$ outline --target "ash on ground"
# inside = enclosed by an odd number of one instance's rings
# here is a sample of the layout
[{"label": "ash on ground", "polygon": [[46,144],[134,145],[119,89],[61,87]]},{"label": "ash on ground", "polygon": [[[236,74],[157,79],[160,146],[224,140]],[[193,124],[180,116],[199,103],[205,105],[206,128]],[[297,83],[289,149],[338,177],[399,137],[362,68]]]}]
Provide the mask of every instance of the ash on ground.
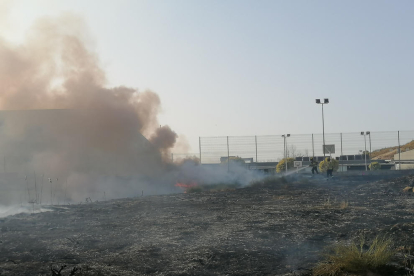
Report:
[{"label": "ash on ground", "polygon": [[34,214],[20,214],[0,219],[0,275],[51,275],[51,266],[57,268],[66,265],[61,275],[69,275],[74,268],[79,269],[72,275],[310,275],[311,269],[322,257],[323,248],[339,241],[350,241],[363,234],[369,239],[381,234],[392,238],[395,247],[406,251],[396,255],[394,265],[400,266],[414,242],[414,195],[413,191],[403,192],[404,188],[413,184],[414,176],[406,175],[390,179],[385,175],[373,176],[356,175],[337,177],[328,181],[322,177],[305,177],[267,181],[249,187],[220,191],[154,196],[66,206],[54,206],[54,211]]}]

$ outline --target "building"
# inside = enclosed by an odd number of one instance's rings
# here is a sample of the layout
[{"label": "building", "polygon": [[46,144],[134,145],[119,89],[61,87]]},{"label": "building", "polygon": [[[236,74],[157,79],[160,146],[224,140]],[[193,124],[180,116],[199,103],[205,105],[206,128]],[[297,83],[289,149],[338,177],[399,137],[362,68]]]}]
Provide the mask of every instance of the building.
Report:
[{"label": "building", "polygon": [[408,169],[414,169],[414,150],[410,150],[408,151],[407,151],[395,154],[394,157],[395,165],[397,170],[399,169],[403,170]]}]

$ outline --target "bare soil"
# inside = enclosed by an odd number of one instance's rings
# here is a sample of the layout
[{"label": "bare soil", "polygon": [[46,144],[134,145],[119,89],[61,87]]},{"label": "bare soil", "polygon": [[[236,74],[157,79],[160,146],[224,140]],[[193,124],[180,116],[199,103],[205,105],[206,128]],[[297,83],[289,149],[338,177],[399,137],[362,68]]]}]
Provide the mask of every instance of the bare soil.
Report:
[{"label": "bare soil", "polygon": [[305,177],[288,179],[286,183],[282,181],[270,181],[243,188],[221,191],[142,197],[74,205],[54,206],[54,211],[35,214],[21,214],[0,219],[0,275],[52,275],[51,266],[58,268],[63,265],[67,265],[60,275],[69,275],[74,267],[81,268],[72,275],[309,275],[313,266],[320,260],[324,247],[339,241],[350,241],[363,233],[368,240],[379,234],[385,234],[391,237],[399,251],[386,275],[406,275],[411,272],[403,267],[410,257],[410,247],[414,245],[414,193],[403,193],[403,188],[413,184],[414,176],[404,176],[394,179],[388,179],[383,175],[377,177],[357,175],[336,177],[328,181],[321,176],[313,178]]}]

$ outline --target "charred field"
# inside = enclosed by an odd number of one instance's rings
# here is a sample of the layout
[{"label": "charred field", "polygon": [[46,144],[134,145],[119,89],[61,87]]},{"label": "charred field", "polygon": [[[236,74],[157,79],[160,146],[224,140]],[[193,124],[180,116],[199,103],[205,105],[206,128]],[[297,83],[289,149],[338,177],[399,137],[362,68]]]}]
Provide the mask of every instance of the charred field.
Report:
[{"label": "charred field", "polygon": [[[403,192],[404,188],[414,184],[414,175],[406,175],[350,176],[340,176],[328,181],[322,177],[308,178],[269,179],[244,188],[134,198],[52,207],[54,211],[32,214],[20,214],[0,219],[0,275],[311,275],[311,269],[318,262],[325,247],[340,241],[350,241],[363,234],[368,240],[378,235],[385,235],[391,238],[397,252],[387,275],[412,275],[407,265],[414,257],[409,254],[414,243],[414,192]],[[60,273],[51,271],[51,267],[57,269],[66,265]]]}]

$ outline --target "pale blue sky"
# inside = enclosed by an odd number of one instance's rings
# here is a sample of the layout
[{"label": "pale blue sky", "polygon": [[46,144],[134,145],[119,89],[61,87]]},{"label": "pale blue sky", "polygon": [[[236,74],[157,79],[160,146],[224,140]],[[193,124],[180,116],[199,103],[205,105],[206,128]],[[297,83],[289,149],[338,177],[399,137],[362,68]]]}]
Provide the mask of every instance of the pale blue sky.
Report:
[{"label": "pale blue sky", "polygon": [[198,136],[251,135],[294,133],[318,133],[322,132],[321,107],[314,103],[315,98],[329,97],[331,102],[325,109],[325,132],[352,132],[366,130],[413,130],[414,77],[414,1],[296,1],[292,0],[278,1],[152,1],[21,0],[16,0],[12,8],[9,29],[8,36],[16,40],[34,20],[43,15],[58,15],[64,11],[71,11],[84,17],[94,38],[97,50],[112,85],[123,85],[156,91],[160,96],[164,108],[159,122],[170,125],[178,133],[187,136],[193,151],[198,152]]}]

